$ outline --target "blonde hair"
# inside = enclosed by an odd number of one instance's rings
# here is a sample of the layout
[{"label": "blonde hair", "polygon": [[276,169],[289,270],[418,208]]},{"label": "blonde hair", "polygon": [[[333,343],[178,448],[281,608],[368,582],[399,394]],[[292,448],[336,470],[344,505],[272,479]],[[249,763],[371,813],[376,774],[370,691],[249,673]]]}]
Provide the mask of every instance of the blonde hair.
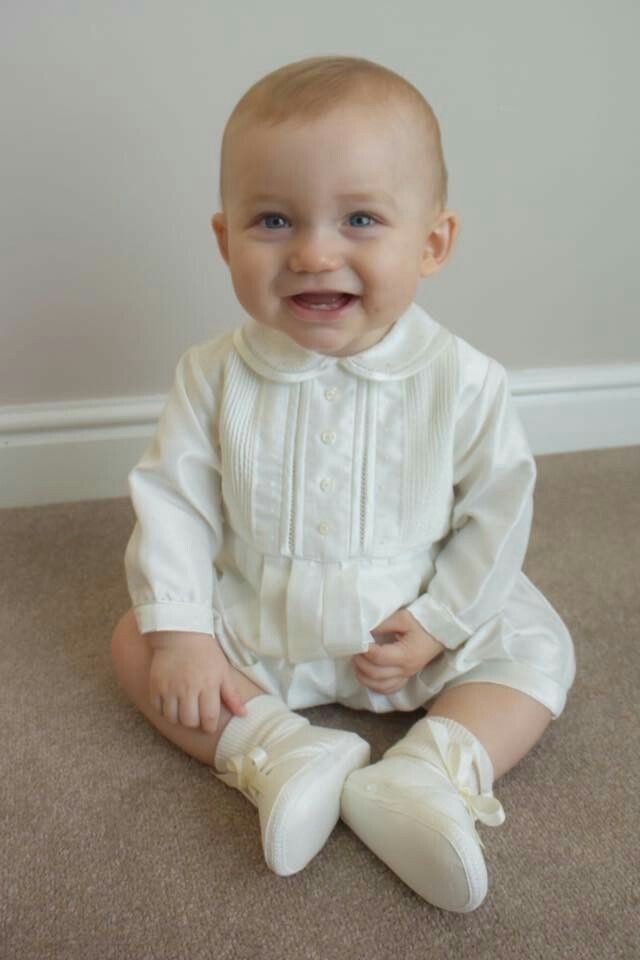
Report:
[{"label": "blonde hair", "polygon": [[442,210],[447,204],[447,172],[444,160],[439,125],[433,109],[416,87],[396,73],[381,65],[363,58],[336,56],[322,56],[304,59],[286,65],[264,76],[249,88],[235,106],[226,124],[221,145],[220,172],[220,198],[224,197],[226,158],[231,132],[242,119],[249,118],[274,125],[293,118],[302,121],[317,118],[349,99],[371,105],[394,99],[414,110],[419,131],[425,140],[425,159],[433,176],[432,193],[434,203]]}]

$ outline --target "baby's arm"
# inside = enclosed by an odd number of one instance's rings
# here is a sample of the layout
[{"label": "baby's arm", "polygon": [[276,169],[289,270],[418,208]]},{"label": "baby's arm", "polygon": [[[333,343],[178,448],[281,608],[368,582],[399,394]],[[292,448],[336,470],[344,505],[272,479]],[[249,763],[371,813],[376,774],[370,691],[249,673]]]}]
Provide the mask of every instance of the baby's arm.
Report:
[{"label": "baby's arm", "polygon": [[[367,652],[352,659],[361,682],[380,693],[394,693],[445,649],[456,649],[483,624],[500,612],[522,567],[531,523],[535,464],[511,400],[507,378],[502,366],[465,346],[470,355],[461,358],[467,369],[467,381],[460,395],[454,447],[454,502],[450,533],[435,560],[435,574],[421,596],[373,630],[371,634],[396,633],[396,642],[372,646]],[[389,625],[402,617],[400,628]]]},{"label": "baby's arm", "polygon": [[233,713],[243,712],[230,679],[230,668],[214,635],[220,622],[215,607],[216,572],[214,563],[222,541],[221,471],[218,429],[218,396],[225,356],[225,342],[221,340],[187,352],[181,358],[153,440],[129,476],[129,487],[137,521],[125,554],[125,572],[139,631],[146,636],[153,650],[151,670],[151,703],[171,722],[214,730],[222,701]]},{"label": "baby's arm", "polygon": [[204,730],[213,733],[217,730],[221,704],[225,705],[232,714],[243,716],[246,712],[244,704],[232,681],[231,667],[215,638],[205,633],[170,631],[157,631],[146,634],[153,652],[150,674],[150,700],[153,707],[171,723]]},{"label": "baby's arm", "polygon": [[460,365],[466,369],[466,382],[459,397],[454,450],[454,502],[451,520],[451,530],[435,560],[435,573],[425,592],[407,607],[423,628],[449,649],[455,649],[467,640],[478,628],[502,610],[520,573],[527,547],[532,515],[532,496],[536,473],[535,464],[523,430],[511,399],[506,372],[499,364],[464,346]]},{"label": "baby's arm", "polygon": [[210,380],[201,372],[198,351],[192,349],[179,360],[173,384],[153,438],[139,462],[129,475],[129,489],[137,521],[125,552],[125,572],[140,633],[169,630],[215,633],[214,595],[215,575],[214,562],[222,541],[221,483],[216,401]]}]

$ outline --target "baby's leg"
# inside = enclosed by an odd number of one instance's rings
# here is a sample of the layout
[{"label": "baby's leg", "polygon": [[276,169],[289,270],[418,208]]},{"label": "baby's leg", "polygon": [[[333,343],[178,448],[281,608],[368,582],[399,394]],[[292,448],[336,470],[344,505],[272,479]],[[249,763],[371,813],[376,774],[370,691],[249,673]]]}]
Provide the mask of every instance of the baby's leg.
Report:
[{"label": "baby's leg", "polygon": [[[112,639],[112,654],[117,675],[121,685],[132,702],[161,734],[184,751],[204,763],[213,766],[217,744],[232,715],[221,703],[218,730],[212,734],[199,729],[188,728],[178,723],[172,724],[152,706],[149,696],[149,683],[152,651],[148,642],[138,629],[133,611],[131,608],[117,624]],[[265,692],[239,671],[233,668],[235,687],[245,703]]]},{"label": "baby's leg", "polygon": [[258,808],[265,859],[270,868],[280,875],[289,875],[303,868],[322,848],[339,817],[341,792],[346,777],[354,770],[369,763],[370,746],[356,734],[311,725],[308,720],[290,711],[280,698],[266,694],[243,674],[233,668],[235,686],[247,707],[247,716],[232,716],[222,705],[218,727],[214,734],[171,723],[154,709],[148,697],[152,651],[147,640],[139,632],[131,609],[118,623],[112,639],[112,650],[117,673],[125,692],[158,731],[190,755],[214,768],[218,777],[230,786],[237,788]]},{"label": "baby's leg", "polygon": [[494,779],[497,779],[509,770],[527,754],[542,736],[552,718],[552,714],[544,705],[516,689],[495,683],[468,682],[448,689],[438,696],[428,710],[428,714],[432,719],[447,718],[456,721],[477,737],[492,760]]}]

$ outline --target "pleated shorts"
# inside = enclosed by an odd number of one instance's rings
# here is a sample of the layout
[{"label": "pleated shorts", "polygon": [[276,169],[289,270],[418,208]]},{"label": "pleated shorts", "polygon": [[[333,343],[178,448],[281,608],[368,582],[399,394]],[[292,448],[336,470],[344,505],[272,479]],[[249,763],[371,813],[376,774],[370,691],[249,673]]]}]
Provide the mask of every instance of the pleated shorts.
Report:
[{"label": "pleated shorts", "polygon": [[353,709],[382,713],[394,711],[411,711],[426,705],[443,690],[467,683],[494,683],[513,688],[541,702],[556,719],[563,711],[567,695],[575,676],[575,656],[571,636],[557,612],[527,577],[521,572],[502,612],[484,624],[455,651],[446,650],[395,694],[383,695],[365,688],[357,678],[350,657],[295,663],[279,658],[259,657],[229,634],[218,638],[231,663],[266,692],[279,697],[293,710],[331,703],[338,703]]}]

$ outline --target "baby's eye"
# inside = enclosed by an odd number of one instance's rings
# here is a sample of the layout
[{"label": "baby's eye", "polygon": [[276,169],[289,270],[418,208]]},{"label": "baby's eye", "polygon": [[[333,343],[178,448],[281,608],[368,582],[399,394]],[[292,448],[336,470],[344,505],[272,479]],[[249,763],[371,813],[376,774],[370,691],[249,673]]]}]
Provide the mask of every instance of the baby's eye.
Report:
[{"label": "baby's eye", "polygon": [[269,213],[260,217],[259,223],[265,225],[269,229],[281,229],[282,226],[286,225],[286,219],[284,216],[277,213]]},{"label": "baby's eye", "polygon": [[[368,213],[359,211],[350,215],[349,219],[350,225],[359,227],[368,226],[374,223],[375,219],[370,215]],[[367,221],[369,222],[362,222]]]}]

